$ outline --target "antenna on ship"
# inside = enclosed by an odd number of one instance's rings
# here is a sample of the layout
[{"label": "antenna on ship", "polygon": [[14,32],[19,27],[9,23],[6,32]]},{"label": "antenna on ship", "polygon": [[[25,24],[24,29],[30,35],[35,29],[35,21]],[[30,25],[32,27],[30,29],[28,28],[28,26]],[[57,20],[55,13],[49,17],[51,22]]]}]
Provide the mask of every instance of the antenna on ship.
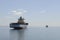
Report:
[{"label": "antenna on ship", "polygon": [[21,15],[20,18],[17,20],[24,20],[24,17],[23,19]]}]

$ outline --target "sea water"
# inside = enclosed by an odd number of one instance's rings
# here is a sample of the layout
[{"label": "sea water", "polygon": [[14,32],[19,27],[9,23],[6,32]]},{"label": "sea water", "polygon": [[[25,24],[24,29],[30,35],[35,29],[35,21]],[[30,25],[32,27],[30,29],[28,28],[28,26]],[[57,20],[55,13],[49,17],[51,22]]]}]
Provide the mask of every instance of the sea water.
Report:
[{"label": "sea water", "polygon": [[0,27],[0,40],[60,40],[60,27],[47,27],[49,28],[43,27],[29,27],[25,29],[18,30],[10,29],[10,28],[6,26],[7,27]]}]

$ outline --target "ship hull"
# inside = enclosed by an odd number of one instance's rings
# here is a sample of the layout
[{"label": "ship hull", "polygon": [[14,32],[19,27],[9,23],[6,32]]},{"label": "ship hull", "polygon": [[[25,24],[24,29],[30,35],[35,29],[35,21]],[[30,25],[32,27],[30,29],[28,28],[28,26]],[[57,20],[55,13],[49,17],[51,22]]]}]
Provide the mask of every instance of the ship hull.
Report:
[{"label": "ship hull", "polygon": [[28,23],[21,24],[19,23],[11,23],[10,26],[10,28],[19,29],[23,29],[27,27]]}]

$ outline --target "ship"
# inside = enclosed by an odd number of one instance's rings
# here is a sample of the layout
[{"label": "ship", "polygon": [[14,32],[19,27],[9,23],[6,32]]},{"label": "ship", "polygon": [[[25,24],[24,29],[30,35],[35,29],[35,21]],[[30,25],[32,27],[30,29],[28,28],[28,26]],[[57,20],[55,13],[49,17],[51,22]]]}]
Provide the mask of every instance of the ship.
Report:
[{"label": "ship", "polygon": [[25,23],[24,21],[24,17],[23,19],[21,15],[20,17],[16,23],[10,23],[10,28],[18,29],[22,29],[27,27],[28,23]]},{"label": "ship", "polygon": [[45,26],[48,27],[48,25]]}]

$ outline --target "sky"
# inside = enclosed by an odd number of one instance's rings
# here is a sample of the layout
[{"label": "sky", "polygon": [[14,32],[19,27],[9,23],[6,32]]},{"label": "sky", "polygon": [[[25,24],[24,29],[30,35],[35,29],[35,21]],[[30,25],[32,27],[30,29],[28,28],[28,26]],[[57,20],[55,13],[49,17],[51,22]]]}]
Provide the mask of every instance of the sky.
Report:
[{"label": "sky", "polygon": [[43,26],[47,25],[52,26],[60,26],[60,0],[0,0],[0,26],[6,26],[13,22],[17,22],[19,17],[22,16],[24,19],[25,17],[25,22],[28,22],[29,24],[29,26]]}]

